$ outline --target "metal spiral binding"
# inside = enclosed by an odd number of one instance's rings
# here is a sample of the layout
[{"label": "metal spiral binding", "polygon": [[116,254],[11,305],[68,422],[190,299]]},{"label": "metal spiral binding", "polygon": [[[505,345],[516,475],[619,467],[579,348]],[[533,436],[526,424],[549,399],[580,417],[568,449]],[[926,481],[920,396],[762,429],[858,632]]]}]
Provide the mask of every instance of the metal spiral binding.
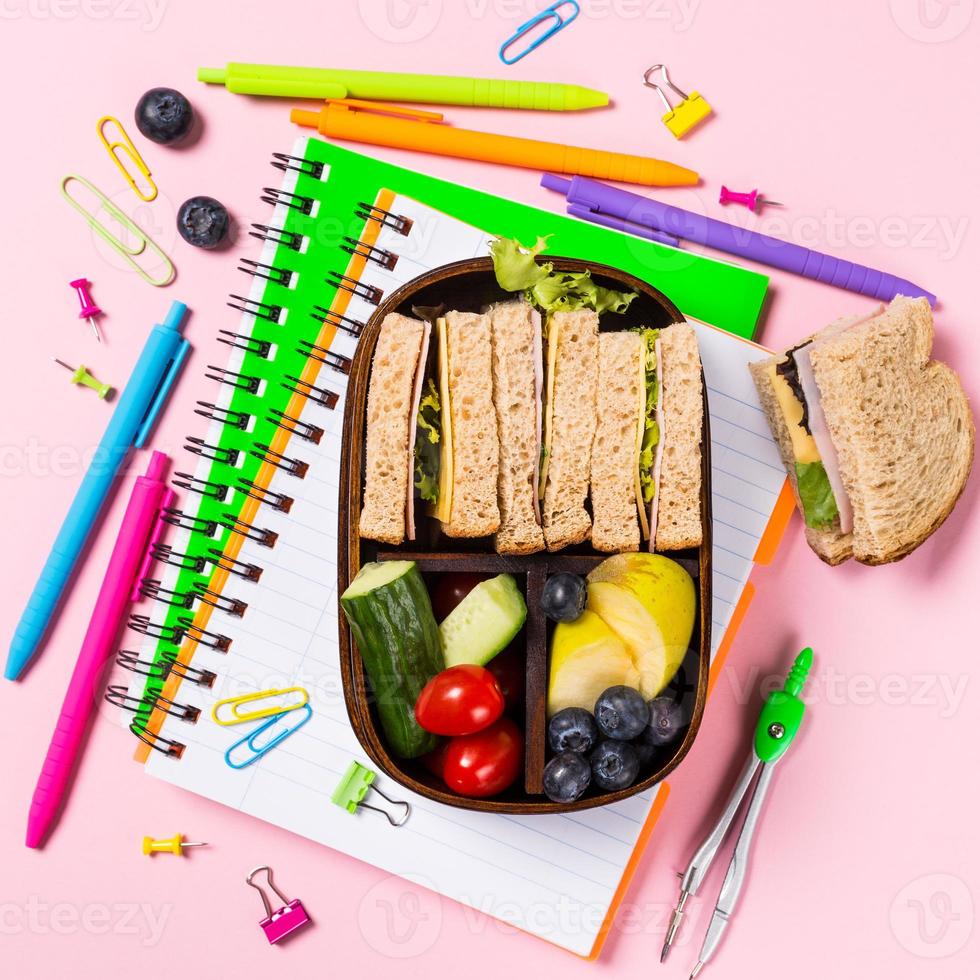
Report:
[{"label": "metal spiral binding", "polygon": [[198,408],[194,409],[194,413],[210,420],[242,430],[246,429],[250,420],[253,416],[248,413],[228,409],[209,402],[197,401]]},{"label": "metal spiral binding", "polygon": [[143,722],[136,720],[129,725],[129,731],[150,748],[165,755],[179,760],[186,748],[185,744],[180,742],[149,731]]},{"label": "metal spiral binding", "polygon": [[307,216],[311,214],[315,202],[313,198],[280,189],[265,187],[260,199],[265,203],[272,205],[282,204]]},{"label": "metal spiral binding", "polygon": [[281,153],[273,153],[272,166],[284,172],[292,170],[317,179],[323,176],[324,164],[303,158]]},{"label": "metal spiral binding", "polygon": [[264,224],[254,223],[250,226],[256,230],[250,231],[249,235],[260,240],[273,242],[274,244],[284,246],[294,251],[300,251],[304,235]]},{"label": "metal spiral binding", "polygon": [[255,449],[249,450],[250,455],[270,464],[301,479],[305,477],[308,471],[308,463],[298,459],[288,457],[274,450],[265,443],[255,443]]},{"label": "metal spiral binding", "polygon": [[270,548],[274,546],[279,534],[269,529],[261,529],[241,520],[231,513],[225,513],[220,523],[224,527],[233,532],[257,542],[259,544]]},{"label": "metal spiral binding", "polygon": [[359,337],[365,325],[363,322],[332,311],[324,307],[315,304],[310,314],[313,318],[324,324],[328,324],[338,330],[342,331],[355,338]]},{"label": "metal spiral binding", "polygon": [[279,325],[283,309],[280,305],[265,303],[235,294],[229,294],[230,298],[238,302],[226,302],[227,306],[244,313]]},{"label": "metal spiral binding", "polygon": [[193,585],[197,596],[202,602],[230,615],[240,617],[244,615],[248,604],[243,601],[225,596],[212,590],[205,583],[199,582]]},{"label": "metal spiral binding", "polygon": [[151,622],[148,615],[133,613],[127,625],[130,629],[143,635],[162,640],[178,647],[183,639],[184,631],[179,625],[168,625]]},{"label": "metal spiral binding", "polygon": [[291,270],[271,265],[247,258],[242,258],[237,270],[253,276],[288,287],[290,286],[294,274]]},{"label": "metal spiral binding", "polygon": [[398,258],[396,254],[389,251],[350,237],[344,236],[340,248],[352,256],[357,256],[372,262],[389,271],[394,269]]},{"label": "metal spiral binding", "polygon": [[176,487],[199,495],[203,497],[209,497],[219,502],[225,502],[231,489],[228,485],[209,480],[202,479],[192,474],[176,471],[171,481]]},{"label": "metal spiral binding", "polygon": [[368,221],[374,221],[393,230],[397,233],[406,236],[410,233],[414,221],[406,216],[398,215],[376,206],[365,202],[358,202],[355,214],[358,218]]},{"label": "metal spiral binding", "polygon": [[153,559],[183,570],[193,571],[200,574],[204,572],[206,567],[206,560],[202,557],[174,551],[170,545],[158,542],[153,545],[151,551]]},{"label": "metal spiral binding", "polygon": [[349,376],[352,364],[352,359],[306,340],[300,340],[297,345],[296,351],[323,364],[337,372]]},{"label": "metal spiral binding", "polygon": [[163,587],[159,579],[143,579],[139,587],[140,594],[147,598],[160,601],[172,607],[186,609],[191,609],[197,596],[193,593],[176,591]]},{"label": "metal spiral binding", "polygon": [[266,420],[291,433],[318,446],[324,434],[324,429],[307,422],[302,421],[275,409],[271,409],[270,414],[266,416]]},{"label": "metal spiral binding", "polygon": [[219,549],[209,548],[210,556],[207,560],[218,568],[240,577],[248,581],[258,582],[264,569],[253,564],[239,561],[224,555]]},{"label": "metal spiral binding", "polygon": [[232,639],[222,634],[207,630],[195,624],[191,618],[186,616],[178,616],[178,622],[184,635],[198,643],[209,647],[219,652],[227,652],[231,645]]},{"label": "metal spiral binding", "polygon": [[337,289],[343,289],[375,306],[379,304],[383,296],[383,290],[378,287],[336,272],[331,270],[325,278],[325,282]]},{"label": "metal spiral binding", "polygon": [[287,375],[281,385],[288,390],[302,395],[329,409],[334,409],[339,399],[339,395],[331,390],[318,386],[291,375]]},{"label": "metal spiral binding", "polygon": [[258,339],[223,329],[218,330],[219,335],[217,341],[231,347],[240,349],[267,360],[272,347],[272,342]]},{"label": "metal spiral binding", "polygon": [[126,687],[119,685],[109,685],[103,699],[121,709],[136,712],[147,710],[162,710],[167,714],[189,723],[194,723],[200,718],[200,709],[192,705],[180,704],[160,695],[153,697],[134,697],[129,695]]},{"label": "metal spiral binding", "polygon": [[229,447],[223,448],[214,446],[197,437],[187,436],[184,449],[189,452],[202,457],[220,462],[230,466],[235,466],[239,457],[239,450]]},{"label": "metal spiral binding", "polygon": [[179,660],[166,658],[170,666],[170,672],[198,686],[211,688],[217,677],[215,672],[202,668],[194,667]]},{"label": "metal spiral binding", "polygon": [[251,394],[256,394],[259,390],[261,379],[255,376],[232,371],[213,365],[207,365],[208,369],[205,373],[205,377],[240,390],[246,391]]},{"label": "metal spiral binding", "polygon": [[287,495],[272,491],[267,488],[260,487],[252,481],[239,477],[237,489],[248,497],[258,500],[261,504],[265,504],[282,513],[289,513],[294,500]]},{"label": "metal spiral binding", "polygon": [[117,665],[133,672],[155,680],[166,680],[175,661],[165,657],[155,661],[141,660],[137,651],[119,650],[115,661]]},{"label": "metal spiral binding", "polygon": [[216,521],[206,519],[195,515],[191,515],[175,507],[164,508],[161,518],[164,522],[172,526],[210,537],[214,535],[217,529]]}]

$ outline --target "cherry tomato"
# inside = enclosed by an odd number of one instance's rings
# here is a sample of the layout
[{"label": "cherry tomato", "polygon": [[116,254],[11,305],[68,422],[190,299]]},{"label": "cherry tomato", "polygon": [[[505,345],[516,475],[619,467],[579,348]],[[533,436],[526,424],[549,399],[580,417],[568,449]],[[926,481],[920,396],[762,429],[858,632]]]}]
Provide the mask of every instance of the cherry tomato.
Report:
[{"label": "cherry tomato", "polygon": [[445,758],[449,743],[448,741],[441,741],[441,743],[434,749],[419,758],[419,760],[427,770],[437,777],[442,778]]},{"label": "cherry tomato", "polygon": [[420,726],[427,731],[441,735],[467,735],[478,732],[492,724],[502,715],[505,705],[504,696],[494,676],[485,668],[469,663],[448,668],[431,679],[422,690],[415,704],[415,716]]},{"label": "cherry tomato", "polygon": [[487,668],[495,677],[504,695],[507,712],[518,716],[522,713],[525,701],[526,661],[525,656],[514,646],[510,646],[495,657],[487,664]]},{"label": "cherry tomato", "polygon": [[511,720],[503,716],[491,726],[478,733],[451,739],[446,752],[442,776],[449,789],[464,796],[482,798],[496,795],[509,787],[523,771],[524,753],[524,740],[520,728]]},{"label": "cherry tomato", "polygon": [[452,612],[477,584],[488,579],[488,575],[476,573],[448,573],[440,576],[431,592],[431,600],[435,619],[440,623]]}]

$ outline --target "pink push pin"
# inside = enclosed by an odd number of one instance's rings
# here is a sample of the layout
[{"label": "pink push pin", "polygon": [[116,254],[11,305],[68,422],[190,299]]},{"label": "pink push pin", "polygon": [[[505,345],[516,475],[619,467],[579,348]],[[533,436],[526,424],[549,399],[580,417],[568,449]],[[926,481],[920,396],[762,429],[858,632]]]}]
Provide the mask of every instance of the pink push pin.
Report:
[{"label": "pink push pin", "polygon": [[96,322],[94,318],[102,313],[101,309],[94,303],[89,291],[90,283],[85,277],[70,281],[69,285],[76,290],[81,307],[79,318],[86,319],[92,327],[97,341],[101,343],[102,339]]},{"label": "pink push pin", "polygon": [[719,203],[726,205],[730,203],[741,204],[754,212],[758,213],[762,206],[784,206],[780,203],[760,197],[756,189],[749,192],[737,192],[731,191],[723,185],[719,199]]}]

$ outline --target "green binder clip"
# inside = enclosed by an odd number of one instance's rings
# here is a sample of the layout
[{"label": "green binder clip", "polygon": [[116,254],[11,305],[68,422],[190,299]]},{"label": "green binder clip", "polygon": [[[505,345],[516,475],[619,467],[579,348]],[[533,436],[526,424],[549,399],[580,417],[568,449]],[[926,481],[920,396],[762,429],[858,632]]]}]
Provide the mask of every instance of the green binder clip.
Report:
[{"label": "green binder clip", "polygon": [[[345,809],[351,814],[355,814],[358,807],[364,807],[384,815],[392,826],[398,827],[403,825],[409,817],[411,812],[410,804],[404,801],[397,801],[390,798],[377,786],[373,784],[377,774],[354,761],[349,767],[331,797],[333,803]],[[381,795],[392,807],[403,808],[400,816],[395,816],[388,810],[363,802],[365,795],[372,789]]]}]

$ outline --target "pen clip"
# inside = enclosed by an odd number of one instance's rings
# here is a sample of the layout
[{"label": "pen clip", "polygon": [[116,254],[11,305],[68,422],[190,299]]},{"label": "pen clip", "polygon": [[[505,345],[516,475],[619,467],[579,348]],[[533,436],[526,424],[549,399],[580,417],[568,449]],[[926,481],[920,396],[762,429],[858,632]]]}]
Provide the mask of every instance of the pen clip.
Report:
[{"label": "pen clip", "polygon": [[130,602],[137,602],[141,596],[140,588],[144,578],[148,576],[151,567],[155,560],[155,546],[159,544],[167,530],[167,525],[164,519],[167,508],[172,507],[176,502],[177,496],[174,490],[167,488],[161,500],[156,519],[151,529],[145,554],[132,583],[130,597]]},{"label": "pen clip", "polygon": [[163,378],[150,404],[147,409],[136,435],[134,442],[135,448],[142,448],[145,441],[149,435],[157,416],[161,410],[180,369],[190,349],[190,343],[184,338],[178,346]]},{"label": "pen clip", "polygon": [[345,99],[326,99],[327,108],[338,107],[352,111],[362,111],[405,118],[420,122],[444,122],[444,117],[442,113],[413,109],[408,107],[375,101],[343,98]]}]

